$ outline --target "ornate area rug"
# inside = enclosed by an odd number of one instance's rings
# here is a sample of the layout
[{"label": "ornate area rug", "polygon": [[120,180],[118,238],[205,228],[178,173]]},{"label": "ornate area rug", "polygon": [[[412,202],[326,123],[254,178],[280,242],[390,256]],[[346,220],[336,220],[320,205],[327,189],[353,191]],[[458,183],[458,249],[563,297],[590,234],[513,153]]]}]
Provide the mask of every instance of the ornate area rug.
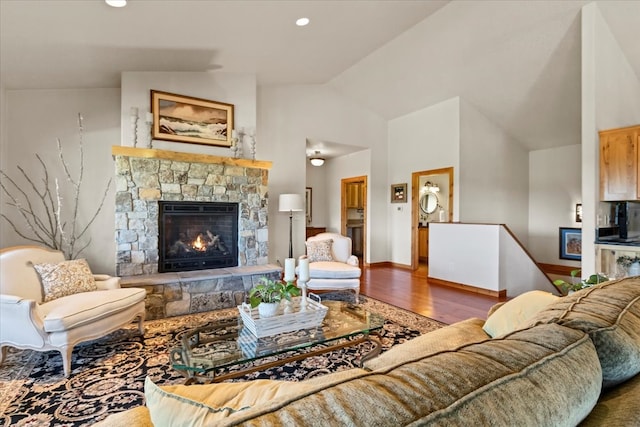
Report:
[{"label": "ornate area rug", "polygon": [[[76,346],[73,353],[72,374],[68,379],[64,377],[60,354],[56,352],[40,352],[10,349],[6,361],[0,369],[0,426],[89,426],[112,413],[144,405],[144,379],[149,376],[158,384],[184,383],[185,378],[171,368],[168,355],[171,348],[179,347],[180,337],[187,331],[211,321],[237,316],[237,308],[145,322],[145,337],[137,336],[135,324],[103,338]],[[336,371],[355,367],[359,357],[371,348],[370,342],[245,375],[233,381],[244,381],[252,379],[273,379],[297,381]],[[395,345],[445,325],[439,322],[367,297],[362,297],[362,303],[371,311],[382,314],[387,320],[380,336],[384,351]]]}]

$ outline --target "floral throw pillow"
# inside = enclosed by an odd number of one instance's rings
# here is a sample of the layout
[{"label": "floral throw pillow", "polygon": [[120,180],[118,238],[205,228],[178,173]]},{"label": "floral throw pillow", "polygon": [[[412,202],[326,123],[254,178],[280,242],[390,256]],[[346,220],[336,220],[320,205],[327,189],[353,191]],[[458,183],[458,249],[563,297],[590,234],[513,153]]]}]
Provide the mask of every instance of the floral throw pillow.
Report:
[{"label": "floral throw pillow", "polygon": [[48,263],[38,264],[34,264],[34,267],[40,276],[43,287],[44,303],[61,297],[78,293],[98,290],[97,286],[86,259],[77,259],[54,264]]},{"label": "floral throw pillow", "polygon": [[325,240],[312,241],[306,242],[307,252],[307,257],[309,258],[309,262],[330,261],[334,261],[331,251],[333,239],[329,239]]}]

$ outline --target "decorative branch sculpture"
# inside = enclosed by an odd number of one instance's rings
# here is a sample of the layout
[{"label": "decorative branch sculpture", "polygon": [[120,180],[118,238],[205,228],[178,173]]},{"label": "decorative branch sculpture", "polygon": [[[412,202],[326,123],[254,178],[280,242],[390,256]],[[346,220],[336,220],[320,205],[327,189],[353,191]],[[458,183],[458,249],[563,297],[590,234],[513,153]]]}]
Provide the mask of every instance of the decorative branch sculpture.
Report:
[{"label": "decorative branch sculpture", "polygon": [[16,167],[31,189],[24,190],[6,173],[0,170],[1,177],[0,186],[8,199],[5,203],[15,209],[20,214],[27,230],[20,230],[17,224],[4,214],[0,215],[8,223],[19,236],[29,241],[42,244],[50,248],[62,251],[67,259],[74,259],[92,242],[89,237],[84,245],[80,242],[101,211],[112,182],[110,178],[105,189],[100,203],[88,222],[84,226],[80,226],[78,217],[79,211],[81,187],[84,174],[84,161],[83,140],[84,132],[82,115],[78,113],[79,141],[79,169],[78,176],[74,178],[65,159],[60,139],[56,138],[58,153],[66,179],[73,189],[73,201],[70,209],[64,206],[60,183],[56,178],[52,187],[47,166],[39,155],[35,154],[42,168],[43,176],[41,186],[20,166]]}]

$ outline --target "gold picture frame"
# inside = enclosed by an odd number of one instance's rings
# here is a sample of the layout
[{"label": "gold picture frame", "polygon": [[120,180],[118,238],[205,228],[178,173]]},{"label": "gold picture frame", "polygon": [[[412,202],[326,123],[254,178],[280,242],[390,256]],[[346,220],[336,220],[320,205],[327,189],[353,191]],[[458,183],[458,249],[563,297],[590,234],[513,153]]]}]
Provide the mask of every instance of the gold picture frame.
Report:
[{"label": "gold picture frame", "polygon": [[226,147],[232,147],[232,131],[234,127],[234,105],[230,104],[198,98],[159,91],[151,90],[151,110],[153,118],[152,139]]},{"label": "gold picture frame", "polygon": [[391,185],[391,203],[407,203],[407,183],[401,183],[399,184],[395,184]]}]

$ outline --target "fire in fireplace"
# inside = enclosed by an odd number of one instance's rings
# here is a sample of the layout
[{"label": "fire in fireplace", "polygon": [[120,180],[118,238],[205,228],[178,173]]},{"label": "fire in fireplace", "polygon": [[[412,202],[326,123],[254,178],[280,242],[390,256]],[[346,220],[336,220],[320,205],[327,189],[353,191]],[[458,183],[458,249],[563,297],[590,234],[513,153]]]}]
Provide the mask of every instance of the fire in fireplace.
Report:
[{"label": "fire in fireplace", "polygon": [[159,201],[159,258],[158,271],[163,272],[173,272],[230,267],[238,265],[237,243],[238,235],[238,204],[222,202],[203,202]]}]

